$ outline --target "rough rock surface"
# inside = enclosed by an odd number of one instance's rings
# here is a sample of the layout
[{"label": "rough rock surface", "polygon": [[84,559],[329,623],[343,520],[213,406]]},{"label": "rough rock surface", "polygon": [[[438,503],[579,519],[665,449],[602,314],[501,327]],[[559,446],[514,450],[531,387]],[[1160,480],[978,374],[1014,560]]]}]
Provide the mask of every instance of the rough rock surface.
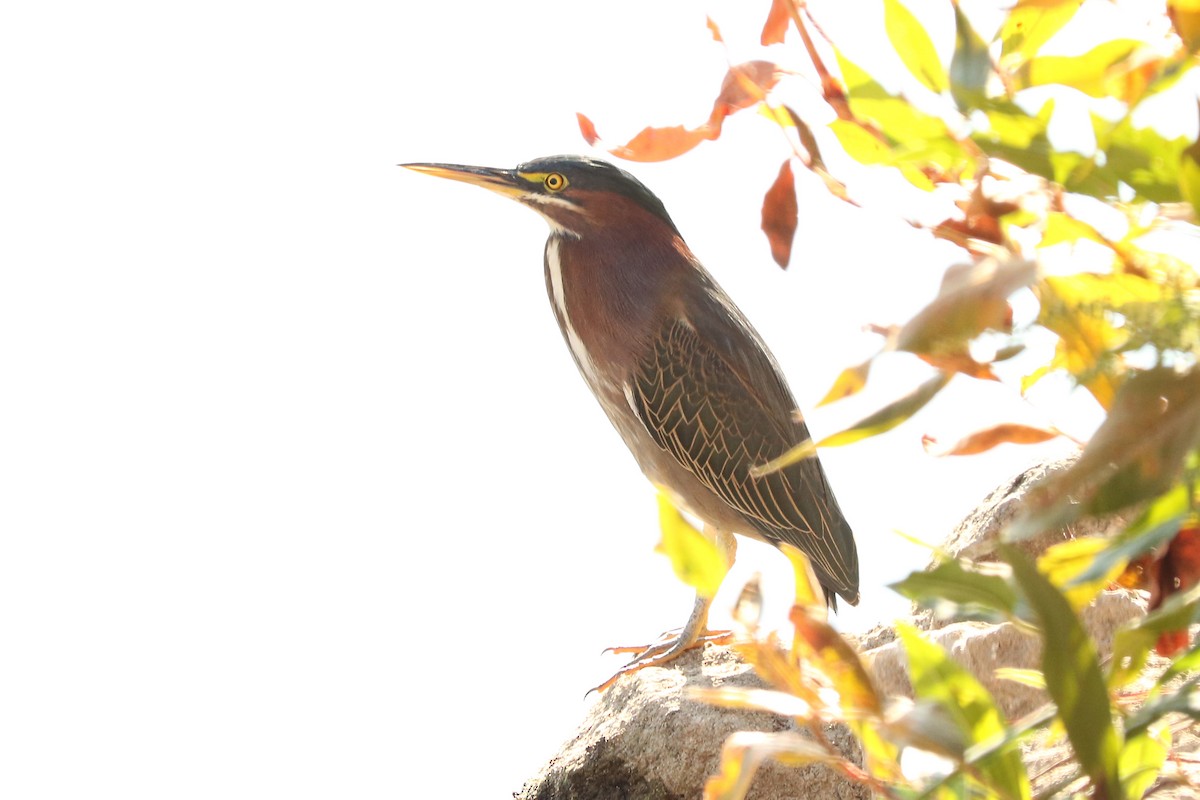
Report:
[{"label": "rough rock surface", "polygon": [[[717,772],[721,748],[727,736],[738,731],[781,731],[798,729],[790,719],[761,712],[719,708],[683,697],[685,687],[764,687],[762,680],[728,648],[709,645],[679,658],[670,668],[647,668],[616,682],[589,712],[577,734],[516,796],[524,800],[693,800],[700,797],[707,778]],[[871,794],[821,764],[795,769],[767,763],[757,774],[747,798],[758,800],[813,797],[834,800],[865,800]],[[829,726],[824,733],[846,756],[861,764],[861,751],[848,729],[841,726]]]},{"label": "rough rock surface", "polygon": [[[705,780],[717,772],[721,747],[727,735],[740,730],[775,731],[796,730],[792,720],[763,713],[723,709],[684,698],[684,686],[763,686],[755,674],[730,648],[710,646],[689,654],[667,669],[649,668],[620,680],[594,705],[577,734],[516,797],[526,800],[596,800],[614,798],[629,800],[693,800],[700,797]],[[1022,716],[1047,702],[1046,692],[994,677],[997,666],[1039,667],[1041,656],[1039,639],[1010,625],[934,619],[930,613],[914,611],[908,622],[922,629],[987,686],[1009,720]],[[1025,492],[1045,475],[1070,465],[1071,459],[1031,468],[995,490],[958,526],[942,547],[948,552],[978,560],[992,560],[1001,530],[1019,510]],[[867,798],[869,793],[822,766],[791,768],[770,764],[759,770],[748,796],[752,800]],[[854,640],[870,667],[881,695],[888,697],[911,696],[905,658],[893,626],[880,626]],[[1153,796],[1157,798],[1193,798],[1200,779],[1200,726],[1179,724],[1166,769]],[[1111,655],[1113,634],[1120,625],[1145,613],[1147,601],[1137,593],[1121,590],[1104,592],[1082,617],[1102,659]],[[1041,741],[1028,744],[1023,752],[1036,792],[1055,785],[1068,768],[1069,744],[1059,742],[1051,746]],[[1020,547],[1032,557],[1057,541],[1109,532],[1118,522],[1089,520],[1027,540]],[[861,763],[861,752],[847,728],[830,725],[824,733],[855,763]],[[1153,656],[1139,683],[1144,692],[1169,662]]]}]

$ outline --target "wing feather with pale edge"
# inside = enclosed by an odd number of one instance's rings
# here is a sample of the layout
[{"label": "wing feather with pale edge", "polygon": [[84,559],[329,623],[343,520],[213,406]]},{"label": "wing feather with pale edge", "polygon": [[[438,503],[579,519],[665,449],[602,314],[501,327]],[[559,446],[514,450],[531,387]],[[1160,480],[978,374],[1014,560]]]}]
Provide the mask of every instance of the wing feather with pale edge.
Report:
[{"label": "wing feather with pale edge", "polygon": [[744,326],[740,334],[760,346],[749,352],[727,350],[724,354],[707,342],[716,341],[729,347],[748,339],[742,336],[701,337],[692,323],[679,317],[666,324],[633,377],[631,397],[636,411],[658,445],[670,453],[701,482],[745,518],[749,526],[769,540],[790,542],[808,555],[822,584],[853,604],[858,600],[858,562],[852,533],[828,485],[824,472],[817,458],[805,459],[783,470],[757,479],[750,476],[750,468],[775,458],[808,436],[806,426],[791,419],[794,404],[779,372],[751,328],[734,311],[718,324]]}]

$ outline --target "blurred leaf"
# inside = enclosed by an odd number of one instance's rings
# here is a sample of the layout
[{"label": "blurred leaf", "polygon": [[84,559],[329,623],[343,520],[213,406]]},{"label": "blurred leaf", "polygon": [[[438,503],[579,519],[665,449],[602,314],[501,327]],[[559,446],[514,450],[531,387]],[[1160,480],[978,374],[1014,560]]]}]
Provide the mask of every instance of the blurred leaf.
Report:
[{"label": "blurred leaf", "polygon": [[718,774],[709,778],[704,789],[703,800],[743,800],[750,788],[754,775],[762,764],[770,760],[790,765],[817,763],[837,764],[844,760],[826,751],[818,742],[804,738],[794,731],[773,732],[739,731],[729,736],[723,746]]},{"label": "blurred leaf", "polygon": [[1158,778],[1170,749],[1172,737],[1170,727],[1164,724],[1147,728],[1136,735],[1127,737],[1119,757],[1119,771],[1125,800],[1141,800]]},{"label": "blurred leaf", "polygon": [[1159,638],[1164,634],[1181,630],[1186,632],[1190,625],[1200,621],[1200,590],[1194,587],[1187,591],[1171,595],[1161,606],[1136,621],[1117,630],[1113,640],[1113,650],[1109,683],[1115,690],[1138,678],[1150,651],[1156,648]]},{"label": "blurred leaf", "polygon": [[1010,101],[991,102],[985,112],[986,129],[976,130],[971,134],[971,139],[990,156],[1003,159],[1029,172],[1052,180],[1055,172],[1055,165],[1051,155],[1057,151],[1051,145],[1047,132],[1050,119],[1053,114],[1055,103],[1052,98],[1046,100],[1038,111],[1032,116]]},{"label": "blurred leaf", "polygon": [[1107,241],[1090,225],[1064,212],[1052,211],[1045,215],[1044,225],[1045,229],[1041,240],[1038,244],[1039,249],[1065,242],[1070,243],[1075,243],[1081,240],[1085,240],[1107,245]]},{"label": "blurred leaf", "polygon": [[792,567],[795,583],[795,604],[807,607],[819,616],[824,613],[827,619],[827,607],[825,602],[824,593],[808,558],[800,549],[786,542],[780,542],[778,547],[788,559]]},{"label": "blurred leaf", "polygon": [[1176,202],[1180,200],[1179,172],[1182,154],[1192,144],[1186,135],[1168,139],[1151,126],[1134,127],[1132,115],[1127,115],[1119,124],[1103,135],[1105,162],[1077,180],[1073,178],[1066,182],[1069,188],[1099,196],[1117,194],[1120,184],[1124,183],[1133,188],[1142,198],[1156,202]]},{"label": "blurred leaf", "polygon": [[1037,560],[1038,569],[1065,595],[1074,611],[1079,612],[1120,575],[1126,564],[1122,561],[1114,560],[1107,571],[1088,581],[1074,580],[1093,564],[1098,553],[1103,552],[1110,544],[1109,540],[1099,537],[1086,537],[1059,542],[1046,549]]},{"label": "blurred leaf", "polygon": [[774,44],[783,43],[791,20],[791,14],[790,9],[792,0],[772,0],[771,7],[760,36],[760,45],[767,46]]},{"label": "blurred leaf", "polygon": [[1180,193],[1183,199],[1189,203],[1193,209],[1200,209],[1200,138],[1183,150],[1180,156],[1179,183]]},{"label": "blurred leaf", "polygon": [[818,447],[845,445],[889,431],[913,416],[925,405],[949,382],[954,373],[940,372],[908,394],[860,420],[849,428],[826,437],[816,444],[810,438],[775,459],[751,469],[751,477],[759,477],[777,471],[816,454]]},{"label": "blurred leaf", "polygon": [[1036,265],[1028,260],[1016,258],[1003,262],[992,259],[952,266],[946,271],[937,297],[901,328],[894,344],[896,349],[920,354],[939,355],[964,353],[970,340],[986,330],[1003,330],[1011,325],[1011,312],[1007,299],[1013,292],[1033,282],[1037,275]]},{"label": "blurred leaf", "polygon": [[711,16],[706,16],[706,24],[715,42],[724,43],[724,40],[719,27],[715,21],[713,20]]},{"label": "blurred leaf", "polygon": [[866,165],[886,164],[890,162],[890,147],[858,123],[839,119],[830,123],[830,128],[847,154],[860,163]]},{"label": "blurred leaf", "polygon": [[1037,56],[1025,63],[1017,74],[1020,88],[1055,84],[1069,86],[1092,97],[1101,98],[1108,96],[1108,82],[1113,71],[1142,45],[1139,41],[1131,39],[1115,39],[1102,42],[1086,53],[1072,56]]},{"label": "blurred leaf", "polygon": [[1117,797],[1120,789],[1117,765],[1121,742],[1113,725],[1108,693],[1099,665],[1094,645],[1064,596],[1058,592],[1025,555],[1010,545],[1001,545],[1001,556],[1012,566],[1017,585],[1037,616],[1043,641],[1042,668],[1050,695],[1058,707],[1059,714],[1080,765],[1090,778],[1098,796]]},{"label": "blurred leaf", "polygon": [[678,578],[696,590],[698,594],[711,598],[717,591],[728,569],[728,565],[717,546],[686,520],[664,492],[660,490],[658,494],[659,519],[662,538],[657,550],[667,555]]},{"label": "blurred leaf", "polygon": [[719,131],[725,117],[738,111],[753,106],[766,99],[767,94],[774,88],[784,73],[779,66],[771,62],[762,60],[754,60],[730,66],[723,80],[719,95],[715,101],[709,119],[709,127]]},{"label": "blurred leaf", "polygon": [[818,446],[841,446],[889,431],[909,419],[928,403],[951,379],[953,373],[939,372],[908,394],[860,420],[849,428],[822,439]]},{"label": "blurred leaf", "polygon": [[793,241],[798,222],[798,206],[790,157],[783,162],[775,181],[765,195],[762,210],[762,229],[769,241],[773,258],[780,267],[786,268],[789,264]]},{"label": "blurred leaf", "polygon": [[1179,374],[1168,368],[1156,368],[1135,374],[1121,387],[1110,412],[1076,462],[1067,469],[1050,476],[1026,493],[1026,511],[1009,529],[1011,538],[1021,538],[1042,530],[1067,523],[1084,514],[1104,515],[1169,491],[1180,475],[1185,455],[1200,441],[1200,368]]},{"label": "blurred leaf", "polygon": [[826,394],[818,403],[818,407],[856,394],[864,388],[874,359],[868,359],[860,364],[844,369],[838,376],[833,385]]},{"label": "blurred leaf", "polygon": [[949,87],[947,73],[927,32],[916,17],[898,0],[884,0],[884,19],[886,32],[896,52],[910,71],[918,80],[935,93],[940,93]]},{"label": "blurred leaf", "polygon": [[794,650],[816,663],[838,694],[840,706],[847,718],[879,717],[882,712],[881,702],[868,673],[856,650],[824,619],[822,611],[794,604],[788,617],[795,629]]},{"label": "blurred leaf", "polygon": [[1178,713],[1186,715],[1194,721],[1200,721],[1200,693],[1198,685],[1200,676],[1196,676],[1180,687],[1178,691],[1149,700],[1126,719],[1126,735],[1130,737],[1138,736],[1157,720],[1170,713]]},{"label": "blurred leaf", "polygon": [[949,86],[952,96],[961,110],[981,107],[986,99],[986,89],[993,67],[987,44],[979,35],[966,17],[958,3],[954,3],[956,31],[954,52],[950,63]]},{"label": "blurred leaf", "polygon": [[1169,18],[1176,32],[1180,37],[1185,47],[1189,52],[1194,53],[1200,48],[1200,3],[1195,0],[1168,0],[1167,5]]},{"label": "blurred leaf", "polygon": [[1128,339],[1128,332],[1113,314],[1159,302],[1163,296],[1163,287],[1137,275],[1126,273],[1103,274],[1082,273],[1068,276],[1046,276],[1033,287],[1040,304],[1038,323],[1058,335],[1059,341],[1051,367],[1064,369],[1082,383],[1105,409],[1112,406],[1117,388],[1113,359]]},{"label": "blurred leaf", "polygon": [[797,696],[783,691],[735,686],[717,686],[711,687],[689,686],[684,689],[688,698],[722,707],[763,711],[788,717],[805,718],[813,712],[813,707]]},{"label": "blurred leaf", "polygon": [[1010,667],[999,667],[992,671],[995,678],[1010,681],[1028,687],[1042,690],[1046,689],[1045,677],[1041,670]]},{"label": "blurred leaf", "polygon": [[[901,623],[896,627],[907,655],[910,676],[915,696],[920,700],[931,700],[947,712],[960,730],[967,745],[977,744],[1005,734],[1007,726],[992,697],[970,672],[949,658],[942,648],[925,640],[914,627]],[[1030,798],[1030,789],[1020,755],[1020,748],[1014,743],[977,766],[988,787],[1009,798]],[[961,761],[966,747],[953,755]]]},{"label": "blurred leaf", "polygon": [[1009,582],[997,574],[987,574],[965,568],[959,560],[949,558],[929,570],[913,572],[902,581],[889,585],[894,591],[924,607],[934,609],[939,617],[946,617],[1000,621],[1011,617],[1017,606],[1017,597]]},{"label": "blurred leaf", "polygon": [[[922,112],[904,97],[893,95],[859,66],[838,51],[838,62],[854,118],[877,127],[890,145],[925,146],[932,142],[948,141],[947,149],[955,154],[961,154],[961,148],[950,140],[945,121],[936,116]],[[879,162],[867,161],[862,163],[881,163],[885,161],[898,165],[891,156]]]},{"label": "blurred leaf", "polygon": [[1046,442],[1060,436],[1061,432],[1015,423],[1003,423],[973,433],[961,439],[949,448],[935,452],[928,445],[925,450],[938,457],[954,455],[972,455],[985,452],[1001,444],[1034,444]]},{"label": "blurred leaf", "polygon": [[1021,62],[1032,58],[1049,39],[1070,20],[1082,4],[1077,0],[1019,0],[1005,18],[998,36],[1001,42],[1002,65],[1010,69]]}]

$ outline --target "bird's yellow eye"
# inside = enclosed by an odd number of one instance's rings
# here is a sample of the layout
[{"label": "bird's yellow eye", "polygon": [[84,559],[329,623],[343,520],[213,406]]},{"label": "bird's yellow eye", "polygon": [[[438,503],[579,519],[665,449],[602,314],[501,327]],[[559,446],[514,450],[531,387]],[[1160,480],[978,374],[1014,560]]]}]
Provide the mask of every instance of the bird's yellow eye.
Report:
[{"label": "bird's yellow eye", "polygon": [[559,192],[567,186],[567,180],[561,173],[550,173],[545,176],[543,183],[546,189],[552,192]]}]

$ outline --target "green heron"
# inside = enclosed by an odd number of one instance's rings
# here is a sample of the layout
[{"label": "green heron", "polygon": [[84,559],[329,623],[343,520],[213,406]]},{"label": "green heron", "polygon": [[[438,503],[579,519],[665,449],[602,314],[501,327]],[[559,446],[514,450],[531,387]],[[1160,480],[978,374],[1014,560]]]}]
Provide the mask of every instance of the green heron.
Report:
[{"label": "green heron", "polygon": [[[541,214],[551,227],[544,253],[546,287],[553,310],[578,369],[647,477],[665,490],[676,505],[702,521],[706,531],[731,561],[735,550],[733,532],[771,543],[789,542],[807,555],[832,609],[838,595],[853,606],[860,599],[857,554],[852,533],[816,457],[757,478],[751,471],[810,438],[783,375],[759,334],[688,248],[661,201],[633,176],[605,161],[579,156],[555,156],[530,161],[512,170],[428,163],[402,165],[418,172],[477,185],[516,200]],[[650,646],[613,677],[674,658],[700,640],[706,630],[709,600],[698,596],[691,618],[678,634]]]}]

